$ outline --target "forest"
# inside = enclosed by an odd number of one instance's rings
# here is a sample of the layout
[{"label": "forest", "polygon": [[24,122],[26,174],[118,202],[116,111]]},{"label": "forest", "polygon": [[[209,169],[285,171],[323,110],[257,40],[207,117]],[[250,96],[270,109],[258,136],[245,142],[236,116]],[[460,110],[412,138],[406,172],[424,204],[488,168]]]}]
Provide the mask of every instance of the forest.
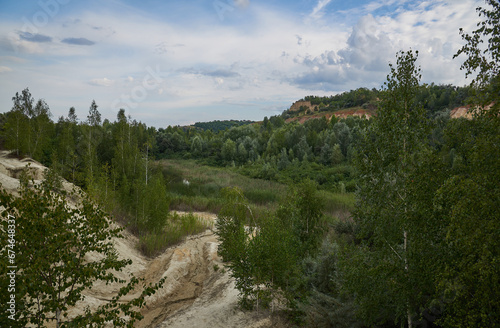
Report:
[{"label": "forest", "polygon": [[[259,122],[237,121],[198,123],[191,127],[171,126],[156,129],[134,120],[122,108],[114,121],[102,120],[96,102],[92,101],[85,117],[78,117],[75,107],[53,122],[49,106],[43,99],[34,100],[28,88],[13,95],[13,109],[0,115],[1,148],[12,150],[15,156],[27,156],[36,159],[67,180],[82,188],[111,215],[139,237],[141,251],[151,256],[179,241],[182,236],[202,231],[204,227],[194,220],[185,220],[168,213],[173,209],[213,211],[218,214],[217,231],[221,243],[219,251],[236,281],[242,307],[248,309],[275,308],[286,316],[291,324],[315,327],[500,327],[500,183],[500,65],[499,22],[500,3],[490,0],[493,10],[480,9],[482,19],[473,34],[462,33],[465,44],[455,56],[464,60],[462,69],[474,78],[470,86],[422,84],[417,51],[399,51],[381,90],[363,88],[328,97],[307,96],[302,99],[333,116],[286,123],[287,119],[299,113],[287,111]],[[335,111],[352,107],[374,108],[377,114],[371,118],[361,117],[336,118]],[[188,174],[194,170],[207,171],[241,183],[209,181]],[[469,104],[473,118],[450,118],[451,109]],[[477,51],[480,37],[489,45],[484,52]],[[247,226],[255,230],[249,236]]]}]

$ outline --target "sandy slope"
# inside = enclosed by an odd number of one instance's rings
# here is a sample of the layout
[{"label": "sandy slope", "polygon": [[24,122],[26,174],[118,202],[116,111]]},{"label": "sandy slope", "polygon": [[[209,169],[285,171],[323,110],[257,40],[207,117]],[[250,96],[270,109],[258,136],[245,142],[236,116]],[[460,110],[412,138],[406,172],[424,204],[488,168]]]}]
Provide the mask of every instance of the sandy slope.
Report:
[{"label": "sandy slope", "polygon": [[[147,300],[147,305],[142,311],[145,318],[135,326],[140,327],[267,327],[283,325],[273,323],[268,312],[243,312],[237,308],[238,294],[233,281],[225,270],[217,251],[218,241],[212,230],[208,229],[203,233],[188,238],[180,244],[170,248],[154,259],[148,259],[138,252],[135,246],[137,241],[136,237],[126,232],[124,234],[125,238],[114,240],[119,257],[130,259],[134,262],[116,275],[126,280],[130,274],[144,278],[146,283],[154,283],[166,276],[165,286]],[[8,157],[6,151],[0,151],[0,182],[4,188],[15,194],[19,183],[19,172],[29,161],[37,179],[41,179],[44,168],[40,163],[30,160],[20,160]],[[105,303],[116,294],[121,285],[117,284],[106,285],[97,281],[91,290],[85,291],[85,299],[75,308],[70,310],[70,316],[79,313],[86,306],[93,308]],[[198,213],[204,220],[213,222],[216,218],[212,213]],[[64,187],[69,190],[72,184],[65,182]],[[138,289],[134,294],[126,297],[130,298],[142,292]],[[94,254],[86,258],[90,260],[100,255]]]}]

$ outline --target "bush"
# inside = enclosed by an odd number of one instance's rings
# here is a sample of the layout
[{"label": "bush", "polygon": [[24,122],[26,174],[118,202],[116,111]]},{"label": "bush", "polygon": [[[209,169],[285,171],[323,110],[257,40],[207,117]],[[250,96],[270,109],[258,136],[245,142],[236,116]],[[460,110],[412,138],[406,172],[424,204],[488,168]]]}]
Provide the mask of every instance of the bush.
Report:
[{"label": "bush", "polygon": [[279,199],[279,195],[271,190],[260,190],[256,189],[254,190],[248,190],[244,192],[244,196],[252,203],[259,204],[265,204],[273,202],[275,202]]},{"label": "bush", "polygon": [[175,212],[170,214],[167,226],[160,232],[145,234],[139,237],[139,245],[138,247],[141,252],[147,256],[152,257],[162,253],[167,248],[183,241],[186,236],[198,234],[206,230],[208,226],[202,220],[191,213],[184,215],[180,215]]}]

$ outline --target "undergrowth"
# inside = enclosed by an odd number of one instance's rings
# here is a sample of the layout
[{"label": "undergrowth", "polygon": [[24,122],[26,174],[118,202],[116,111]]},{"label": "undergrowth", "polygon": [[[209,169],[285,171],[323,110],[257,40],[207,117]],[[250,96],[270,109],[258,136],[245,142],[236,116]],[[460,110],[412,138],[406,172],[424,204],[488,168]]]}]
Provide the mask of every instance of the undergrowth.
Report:
[{"label": "undergrowth", "polygon": [[169,214],[169,219],[162,232],[157,233],[153,232],[154,233],[145,234],[139,237],[139,241],[138,248],[143,254],[149,257],[153,257],[163,252],[166,248],[179,243],[183,241],[186,236],[193,235],[203,232],[207,229],[207,223],[202,220],[191,212],[185,215],[180,215],[174,211]]}]

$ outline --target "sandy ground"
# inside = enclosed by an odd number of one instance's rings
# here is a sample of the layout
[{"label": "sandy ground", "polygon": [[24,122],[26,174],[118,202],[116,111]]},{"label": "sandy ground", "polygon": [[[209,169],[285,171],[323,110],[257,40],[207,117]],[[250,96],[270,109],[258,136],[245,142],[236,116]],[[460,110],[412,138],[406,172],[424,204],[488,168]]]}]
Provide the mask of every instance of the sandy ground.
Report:
[{"label": "sandy ground", "polygon": [[[189,237],[179,245],[167,249],[164,253],[153,259],[146,258],[135,247],[138,239],[126,231],[123,238],[114,241],[119,258],[131,259],[133,263],[117,274],[120,278],[128,279],[129,275],[144,278],[146,283],[157,283],[161,278],[166,277],[165,285],[147,300],[147,306],[141,311],[145,318],[135,327],[211,327],[247,327],[251,328],[284,327],[281,321],[271,316],[269,312],[244,312],[237,308],[238,293],[233,281],[217,253],[218,241],[211,228],[203,233]],[[20,160],[8,157],[6,151],[0,151],[0,182],[4,188],[15,194],[19,185],[18,176],[23,167],[30,162],[36,179],[41,179],[44,168],[40,163],[28,159]],[[81,312],[84,307],[94,308],[106,302],[116,294],[121,285],[117,284],[106,285],[97,281],[91,289],[84,292],[85,299],[69,312],[70,316]],[[195,213],[204,220],[213,223],[216,219],[215,215],[208,213]],[[126,296],[129,299],[141,293],[138,289],[134,294]],[[64,187],[70,190],[71,184],[65,182]],[[86,259],[91,260],[97,256],[90,254]]]}]

